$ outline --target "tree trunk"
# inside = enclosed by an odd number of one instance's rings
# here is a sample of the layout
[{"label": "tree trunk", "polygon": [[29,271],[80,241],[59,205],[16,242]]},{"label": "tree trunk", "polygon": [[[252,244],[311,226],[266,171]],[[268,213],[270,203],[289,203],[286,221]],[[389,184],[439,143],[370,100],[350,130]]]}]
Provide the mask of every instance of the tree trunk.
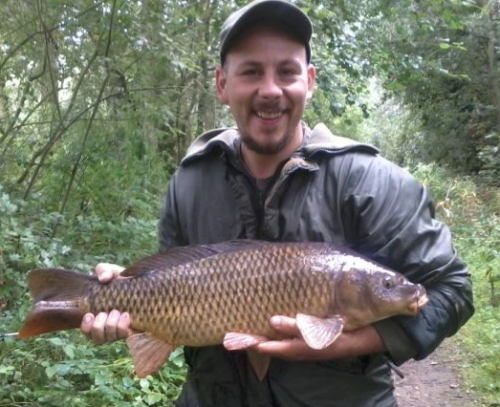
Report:
[{"label": "tree trunk", "polygon": [[497,133],[500,133],[500,89],[497,60],[498,58],[496,50],[497,41],[496,34],[496,16],[498,13],[497,1],[485,0],[478,0],[478,4],[483,8],[484,13],[488,18],[488,31],[486,51],[488,64],[488,74],[491,92],[490,97],[492,106],[494,106],[496,113],[496,129]]}]

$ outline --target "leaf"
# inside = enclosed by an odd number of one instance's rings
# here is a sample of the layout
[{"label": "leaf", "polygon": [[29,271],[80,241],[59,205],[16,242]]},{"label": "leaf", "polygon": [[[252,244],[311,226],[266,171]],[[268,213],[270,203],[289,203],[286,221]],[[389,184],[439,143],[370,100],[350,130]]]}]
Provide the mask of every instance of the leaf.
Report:
[{"label": "leaf", "polygon": [[51,337],[53,338],[48,338],[47,341],[55,346],[61,347],[65,345],[65,343],[62,338],[56,337]]},{"label": "leaf", "polygon": [[53,365],[46,368],[45,371],[46,374],[49,379],[53,378],[53,377],[57,372],[57,365]]},{"label": "leaf", "polygon": [[144,379],[140,379],[139,384],[142,390],[147,390],[149,389],[151,384],[149,380],[146,378],[142,378]]},{"label": "leaf", "polygon": [[146,404],[149,406],[151,406],[155,404],[165,400],[165,398],[162,394],[154,393],[149,393],[145,398]]},{"label": "leaf", "polygon": [[96,373],[94,378],[94,382],[97,387],[104,386],[113,383],[112,371],[111,371],[107,369],[101,369]]},{"label": "leaf", "polygon": [[332,102],[330,105],[330,112],[336,116],[340,116],[344,114],[345,113],[346,107],[345,105],[337,102]]},{"label": "leaf", "polygon": [[347,104],[351,105],[355,104],[356,100],[354,96],[350,95],[346,96],[346,100],[345,98]]},{"label": "leaf", "polygon": [[67,355],[69,359],[74,359],[75,355],[75,349],[73,345],[69,344],[67,344],[67,345],[63,347],[63,350],[66,355]]},{"label": "leaf", "polygon": [[0,374],[6,374],[11,372],[15,370],[16,369],[12,366],[10,366],[0,365]]}]

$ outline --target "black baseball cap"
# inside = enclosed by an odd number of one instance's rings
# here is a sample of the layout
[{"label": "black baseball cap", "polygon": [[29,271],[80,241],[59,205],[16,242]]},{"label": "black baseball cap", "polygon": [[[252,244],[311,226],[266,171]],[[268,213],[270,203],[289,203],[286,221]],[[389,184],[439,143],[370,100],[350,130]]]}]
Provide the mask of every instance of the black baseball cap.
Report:
[{"label": "black baseball cap", "polygon": [[307,61],[309,63],[311,59],[311,51],[309,43],[312,35],[312,24],[308,16],[299,8],[295,5],[285,0],[255,0],[230,15],[223,24],[220,36],[220,62],[224,62],[226,54],[237,36],[246,29],[260,23],[272,24],[274,23],[278,26],[289,30],[297,39],[303,43],[306,49]]}]

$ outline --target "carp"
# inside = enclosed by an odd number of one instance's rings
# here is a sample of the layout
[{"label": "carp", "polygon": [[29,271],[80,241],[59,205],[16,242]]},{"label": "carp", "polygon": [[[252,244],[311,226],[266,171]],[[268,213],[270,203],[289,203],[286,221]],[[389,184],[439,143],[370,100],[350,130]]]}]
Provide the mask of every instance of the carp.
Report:
[{"label": "carp", "polygon": [[137,376],[143,377],[158,370],[176,346],[198,347],[222,344],[229,350],[248,349],[250,363],[260,380],[265,376],[270,359],[260,356],[252,357],[251,346],[267,339],[285,339],[268,323],[273,315],[293,316],[305,341],[312,349],[322,349],[333,343],[343,330],[352,330],[395,315],[415,316],[427,301],[426,290],[419,284],[413,284],[402,275],[344,248],[328,243],[275,243],[259,241],[237,240],[223,243],[175,247],[140,260],[122,272],[123,278],[114,279],[108,284],[99,283],[96,276],[73,271],[53,268],[32,270],[27,277],[29,289],[34,303],[18,334],[21,339],[49,332],[78,328],[85,313],[109,312],[114,309],[130,313],[131,327],[135,332],[126,339]]}]

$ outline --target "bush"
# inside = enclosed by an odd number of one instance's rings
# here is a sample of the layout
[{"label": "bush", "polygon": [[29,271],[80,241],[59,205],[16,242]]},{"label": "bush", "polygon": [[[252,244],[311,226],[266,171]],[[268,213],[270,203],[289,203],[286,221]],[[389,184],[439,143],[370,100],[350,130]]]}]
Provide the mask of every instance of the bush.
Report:
[{"label": "bush", "polygon": [[468,358],[463,362],[464,374],[468,383],[484,397],[485,405],[492,405],[500,399],[500,385],[498,381],[500,373],[500,309],[500,223],[498,199],[500,191],[489,187],[478,187],[471,178],[461,178],[451,176],[441,168],[431,165],[418,165],[413,173],[434,192],[437,215],[451,226],[457,248],[461,256],[467,263],[471,271],[474,291],[475,315],[459,332],[458,337],[467,352]]},{"label": "bush", "polygon": [[[59,332],[40,336],[26,341],[19,341],[10,336],[0,338],[0,406],[84,407],[89,406],[169,406],[177,396],[185,375],[185,370],[181,348],[175,351],[166,365],[155,375],[140,379],[135,376],[129,355],[123,342],[100,347],[95,347],[78,332]],[[16,332],[30,308],[30,301],[24,276],[31,269],[39,267],[62,267],[90,272],[99,261],[114,262],[125,265],[157,250],[156,219],[141,219],[130,217],[119,223],[104,220],[94,214],[70,218],[52,213],[44,213],[43,206],[33,200],[29,203],[14,199],[0,188],[0,318],[1,334]],[[54,224],[59,231],[58,237],[53,236]]]}]

